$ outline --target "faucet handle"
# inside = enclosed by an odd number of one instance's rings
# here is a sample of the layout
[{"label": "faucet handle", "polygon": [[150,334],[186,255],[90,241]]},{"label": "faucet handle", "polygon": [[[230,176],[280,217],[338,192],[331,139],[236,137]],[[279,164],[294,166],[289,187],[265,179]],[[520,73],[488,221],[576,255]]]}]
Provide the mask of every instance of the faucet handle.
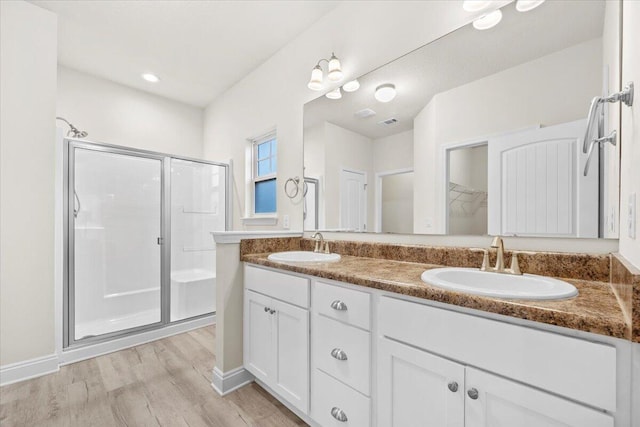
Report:
[{"label": "faucet handle", "polygon": [[325,240],[324,247],[324,253],[329,254],[330,254],[329,242],[326,242]]},{"label": "faucet handle", "polygon": [[521,254],[535,254],[535,252],[525,251],[512,251],[511,260],[511,265],[509,271],[512,274],[517,275],[521,275],[523,274],[520,269],[519,264],[518,255]]},{"label": "faucet handle", "polygon": [[486,271],[488,270],[489,262],[489,252],[487,249],[483,248],[470,248],[470,251],[475,252],[482,252],[483,254],[483,258],[482,265],[480,268],[481,271]]}]

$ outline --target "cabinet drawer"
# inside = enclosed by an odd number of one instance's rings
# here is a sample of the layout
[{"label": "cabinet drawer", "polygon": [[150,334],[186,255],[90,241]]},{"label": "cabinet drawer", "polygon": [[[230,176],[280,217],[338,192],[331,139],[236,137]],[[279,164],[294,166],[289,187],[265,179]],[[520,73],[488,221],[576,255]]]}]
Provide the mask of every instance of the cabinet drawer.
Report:
[{"label": "cabinet drawer", "polygon": [[479,317],[382,296],[380,300],[379,320],[380,334],[424,349],[437,354],[538,387],[593,406],[614,412],[616,408],[616,351],[615,347]]},{"label": "cabinet drawer", "polygon": [[[370,400],[366,397],[324,373],[318,370],[314,370],[312,397],[312,418],[320,425],[324,427],[370,427]],[[347,419],[341,422],[331,414],[339,410]]]},{"label": "cabinet drawer", "polygon": [[370,329],[370,294],[368,293],[342,287],[332,285],[319,281],[315,281],[313,289],[313,307],[316,312],[352,325],[368,330]]},{"label": "cabinet drawer", "polygon": [[313,359],[315,366],[366,395],[370,395],[370,333],[354,327],[336,321],[320,315],[314,315],[312,322],[313,351]]},{"label": "cabinet drawer", "polygon": [[309,308],[309,279],[256,267],[251,265],[245,265],[244,274],[244,282],[246,288],[295,305],[305,308]]}]

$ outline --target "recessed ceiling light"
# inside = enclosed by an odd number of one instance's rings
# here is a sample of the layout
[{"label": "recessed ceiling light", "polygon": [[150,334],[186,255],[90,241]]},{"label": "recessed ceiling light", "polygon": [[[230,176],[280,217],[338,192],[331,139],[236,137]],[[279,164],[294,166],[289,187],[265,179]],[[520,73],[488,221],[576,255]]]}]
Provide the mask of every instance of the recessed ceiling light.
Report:
[{"label": "recessed ceiling light", "polygon": [[325,96],[330,99],[340,99],[342,96],[341,92],[339,87],[328,92]]},{"label": "recessed ceiling light", "polygon": [[498,9],[483,16],[473,21],[473,26],[478,30],[484,30],[489,29],[497,25],[501,21],[502,17],[502,12]]},{"label": "recessed ceiling light", "polygon": [[149,82],[155,83],[159,82],[160,79],[155,75],[150,73],[146,73],[142,74],[142,76],[143,79]]},{"label": "recessed ceiling light", "polygon": [[468,12],[477,12],[486,8],[491,5],[492,1],[490,0],[465,0],[463,3],[463,9]]},{"label": "recessed ceiling light", "polygon": [[396,90],[395,85],[388,83],[390,84],[383,84],[377,87],[374,95],[376,100],[384,103],[389,102],[395,98],[396,94]]},{"label": "recessed ceiling light", "polygon": [[516,10],[520,12],[526,12],[534,9],[542,4],[546,0],[518,0],[516,4]]},{"label": "recessed ceiling light", "polygon": [[344,84],[342,88],[346,92],[353,92],[359,89],[360,85],[358,80],[354,78],[354,80],[348,82]]}]

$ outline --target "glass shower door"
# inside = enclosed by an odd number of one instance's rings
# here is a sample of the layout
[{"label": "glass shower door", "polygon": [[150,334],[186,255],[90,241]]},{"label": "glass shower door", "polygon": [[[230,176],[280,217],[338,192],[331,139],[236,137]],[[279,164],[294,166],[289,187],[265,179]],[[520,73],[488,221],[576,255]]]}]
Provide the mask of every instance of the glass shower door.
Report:
[{"label": "glass shower door", "polygon": [[226,226],[226,168],[221,165],[171,158],[171,259],[170,320],[174,321],[215,312],[216,308],[216,247],[210,232],[224,230]]},{"label": "glass shower door", "polygon": [[72,263],[69,270],[70,322],[72,326],[70,341],[108,334],[161,322],[162,208],[163,196],[163,163],[161,157],[143,155],[116,149],[97,149],[73,143],[70,147],[69,218],[69,240]]}]

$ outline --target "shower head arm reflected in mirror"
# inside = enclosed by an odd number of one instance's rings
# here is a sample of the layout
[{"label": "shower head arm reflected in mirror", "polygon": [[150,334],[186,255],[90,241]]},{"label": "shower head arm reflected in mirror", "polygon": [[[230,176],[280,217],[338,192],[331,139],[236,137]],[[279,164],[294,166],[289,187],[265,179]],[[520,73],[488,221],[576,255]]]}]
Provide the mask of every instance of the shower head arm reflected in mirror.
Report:
[{"label": "shower head arm reflected in mirror", "polygon": [[71,123],[66,119],[62,117],[56,117],[56,120],[60,120],[65,122],[70,128],[68,132],[67,131],[67,136],[69,136],[75,138],[84,138],[88,136],[88,132],[79,130]]}]

